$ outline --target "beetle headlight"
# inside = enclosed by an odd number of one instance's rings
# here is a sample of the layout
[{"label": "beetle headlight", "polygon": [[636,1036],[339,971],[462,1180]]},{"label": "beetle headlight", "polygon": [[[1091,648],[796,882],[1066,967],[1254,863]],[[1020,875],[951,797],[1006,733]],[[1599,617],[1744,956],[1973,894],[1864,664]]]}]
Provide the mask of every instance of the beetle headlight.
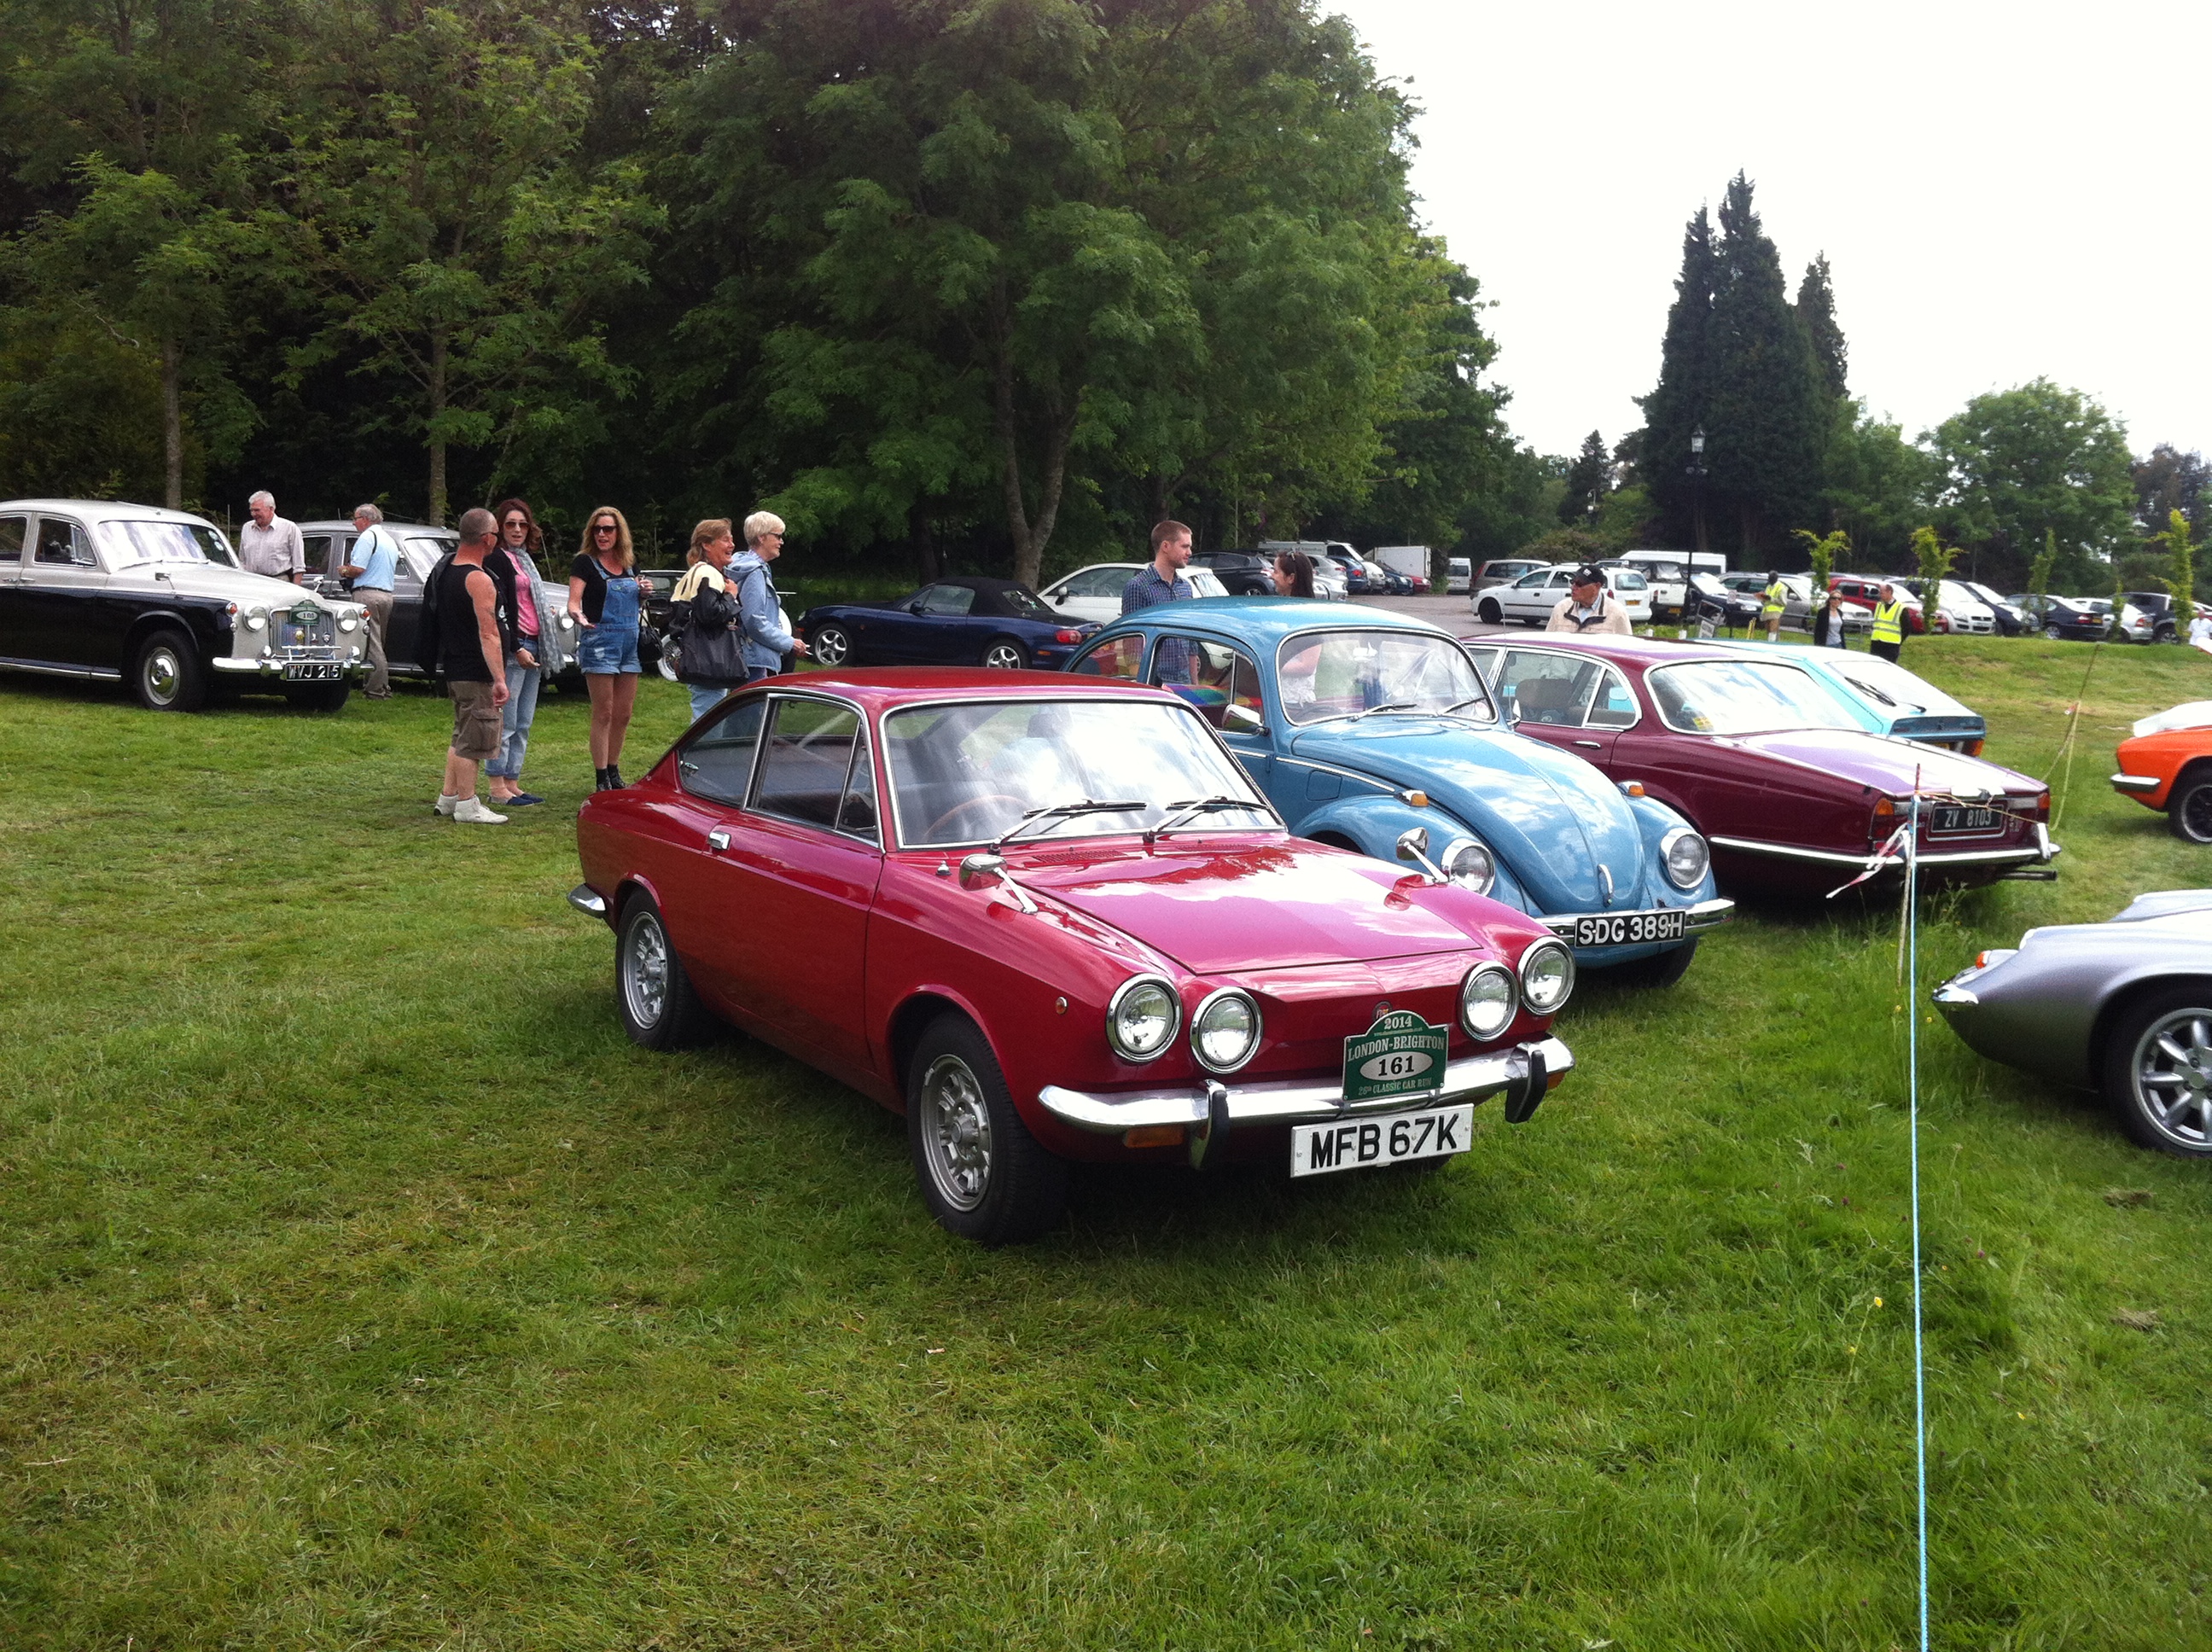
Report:
[{"label": "beetle headlight", "polygon": [[1109,1003],[1107,1017],[1107,1035],[1109,1044],[1122,1059],[1139,1063],[1154,1059],[1167,1048],[1177,1031],[1181,1018],[1181,1003],[1170,984],[1157,977],[1138,976],[1124,983]]},{"label": "beetle headlight", "polygon": [[1460,1017],[1463,1029],[1477,1041],[1486,1042],[1498,1036],[1512,1021],[1518,1004],[1513,974],[1498,963],[1486,962],[1474,967],[1463,983],[1460,1000]]},{"label": "beetle headlight", "polygon": [[1705,877],[1710,863],[1710,848],[1700,835],[1686,828],[1675,827],[1662,838],[1660,852],[1668,878],[1676,888],[1686,890],[1696,887]]},{"label": "beetle headlight", "polygon": [[1534,944],[1522,957],[1519,972],[1523,999],[1532,1011],[1540,1015],[1554,1014],[1566,1001],[1573,988],[1576,966],[1566,945],[1555,939],[1544,939]]},{"label": "beetle headlight", "polygon": [[1256,1004],[1246,992],[1225,987],[1212,993],[1201,1004],[1194,1017],[1191,1042],[1194,1053],[1201,1065],[1216,1072],[1230,1072],[1243,1065],[1255,1051],[1261,1031],[1261,1017]]},{"label": "beetle headlight", "polygon": [[1480,894],[1489,894],[1496,880],[1496,865],[1490,850],[1474,839],[1463,838],[1449,842],[1439,861],[1440,869],[1454,881]]}]

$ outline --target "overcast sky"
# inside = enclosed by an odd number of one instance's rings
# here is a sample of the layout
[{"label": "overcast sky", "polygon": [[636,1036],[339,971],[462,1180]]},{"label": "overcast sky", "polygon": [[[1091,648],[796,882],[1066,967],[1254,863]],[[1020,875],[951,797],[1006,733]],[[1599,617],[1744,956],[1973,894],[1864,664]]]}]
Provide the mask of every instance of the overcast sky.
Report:
[{"label": "overcast sky", "polygon": [[1942,0],[1814,9],[1767,4],[1495,6],[1420,0],[1333,0],[1352,20],[1384,75],[1413,80],[1420,146],[1413,176],[1426,220],[1482,283],[1514,431],[1545,452],[1572,452],[1593,427],[1611,443],[1642,421],[1632,398],[1652,388],[1686,221],[1741,167],[1794,288],[1806,263],[1825,250],[1849,347],[1851,391],[1916,435],[1983,392],[2045,376],[2091,394],[2124,423],[2136,453],[2160,441],[2212,447],[2204,151],[2212,121],[2202,94],[2212,4],[2074,7]]}]

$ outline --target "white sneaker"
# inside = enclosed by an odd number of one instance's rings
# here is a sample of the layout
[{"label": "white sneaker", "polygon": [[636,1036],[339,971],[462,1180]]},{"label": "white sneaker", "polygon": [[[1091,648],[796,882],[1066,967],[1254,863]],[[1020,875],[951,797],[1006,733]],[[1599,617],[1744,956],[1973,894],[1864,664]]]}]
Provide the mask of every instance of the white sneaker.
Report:
[{"label": "white sneaker", "polygon": [[434,805],[434,813],[441,817],[450,817],[453,815],[459,799],[452,794],[441,794]]},{"label": "white sneaker", "polygon": [[452,811],[452,817],[458,822],[471,823],[506,823],[508,817],[491,811],[478,797],[471,797],[459,801]]}]

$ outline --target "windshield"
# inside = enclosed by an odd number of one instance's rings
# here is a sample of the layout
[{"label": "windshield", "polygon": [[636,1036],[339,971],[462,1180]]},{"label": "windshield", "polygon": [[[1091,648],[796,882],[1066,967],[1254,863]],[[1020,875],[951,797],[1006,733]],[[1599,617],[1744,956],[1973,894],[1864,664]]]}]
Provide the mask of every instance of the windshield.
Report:
[{"label": "windshield", "polygon": [[213,528],[203,525],[137,520],[109,520],[100,525],[110,555],[119,568],[152,563],[194,564],[210,562],[235,566],[228,545]]},{"label": "windshield", "polygon": [[1824,661],[1835,675],[1877,704],[1913,712],[1971,714],[1971,709],[1925,682],[1908,670],[1880,657],[1853,653],[1846,659]]},{"label": "windshield", "polygon": [[1024,586],[1011,586],[1004,589],[1003,598],[1013,613],[1020,616],[1050,621],[1059,617],[1037,595]]},{"label": "windshield", "polygon": [[1239,799],[1243,806],[1197,817],[1224,829],[1274,829],[1279,823],[1235,761],[1228,756],[1195,714],[1181,706],[1131,701],[1055,700],[920,707],[892,713],[883,720],[884,743],[901,844],[907,847],[935,847],[994,841],[1033,812],[1086,801],[1142,800],[1141,809],[1037,822],[1022,841],[1130,834],[1159,825],[1182,805],[1217,797]]},{"label": "windshield", "polygon": [[1760,661],[1711,660],[1662,667],[1649,673],[1647,685],[1665,723],[1677,732],[1739,735],[1807,728],[1856,729],[1858,723],[1802,671],[1794,667]]},{"label": "windshield", "polygon": [[1282,642],[1278,651],[1278,687],[1286,718],[1293,724],[1304,725],[1387,708],[1413,714],[1454,714],[1483,722],[1494,721],[1495,713],[1478,672],[1462,648],[1448,637],[1381,630],[1346,630],[1293,636]]},{"label": "windshield", "polygon": [[401,541],[402,550],[417,579],[427,578],[440,558],[456,545],[459,541],[430,535],[410,535]]},{"label": "windshield", "polygon": [[1649,589],[1649,582],[1644,574],[1632,568],[1615,568],[1610,571],[1609,585],[1615,590],[1636,591]]}]

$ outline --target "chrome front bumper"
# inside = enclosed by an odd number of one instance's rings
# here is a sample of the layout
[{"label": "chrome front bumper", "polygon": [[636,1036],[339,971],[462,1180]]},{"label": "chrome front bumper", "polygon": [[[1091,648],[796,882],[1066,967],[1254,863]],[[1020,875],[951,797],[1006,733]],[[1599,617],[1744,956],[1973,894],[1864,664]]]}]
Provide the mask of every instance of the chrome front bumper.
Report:
[{"label": "chrome front bumper", "polygon": [[[1685,938],[1719,926],[1730,920],[1736,903],[1729,898],[1715,898],[1698,902],[1685,910]],[[1598,918],[1613,915],[1602,913],[1543,916],[1537,920],[1556,936],[1572,942],[1582,918]],[[1647,944],[1622,942],[1606,944]]]},{"label": "chrome front bumper", "polygon": [[2122,773],[2112,774],[2110,783],[2116,791],[2129,794],[2148,794],[2156,792],[2163,782],[2158,777],[2132,775]]},{"label": "chrome front bumper", "polygon": [[1534,1079],[1546,1087],[1576,1065],[1571,1050],[1557,1038],[1549,1038],[1449,1061],[1440,1090],[1425,1096],[1394,1096],[1359,1103],[1343,1102],[1341,1078],[1257,1081],[1242,1085],[1218,1080],[1198,1085],[1111,1092],[1085,1092],[1048,1084],[1038,1092],[1040,1103],[1058,1120],[1088,1133],[1117,1135],[1143,1127],[1206,1127],[1218,1121],[1229,1127],[1311,1122],[1483,1100],[1504,1092],[1523,1118],[1542,1096],[1524,1094]]},{"label": "chrome front bumper", "polygon": [[366,675],[368,664],[363,657],[343,658],[306,655],[259,657],[245,659],[227,655],[215,655],[210,664],[218,671],[237,674],[250,674],[282,679],[287,664],[337,665],[341,674],[337,680],[351,681]]}]

